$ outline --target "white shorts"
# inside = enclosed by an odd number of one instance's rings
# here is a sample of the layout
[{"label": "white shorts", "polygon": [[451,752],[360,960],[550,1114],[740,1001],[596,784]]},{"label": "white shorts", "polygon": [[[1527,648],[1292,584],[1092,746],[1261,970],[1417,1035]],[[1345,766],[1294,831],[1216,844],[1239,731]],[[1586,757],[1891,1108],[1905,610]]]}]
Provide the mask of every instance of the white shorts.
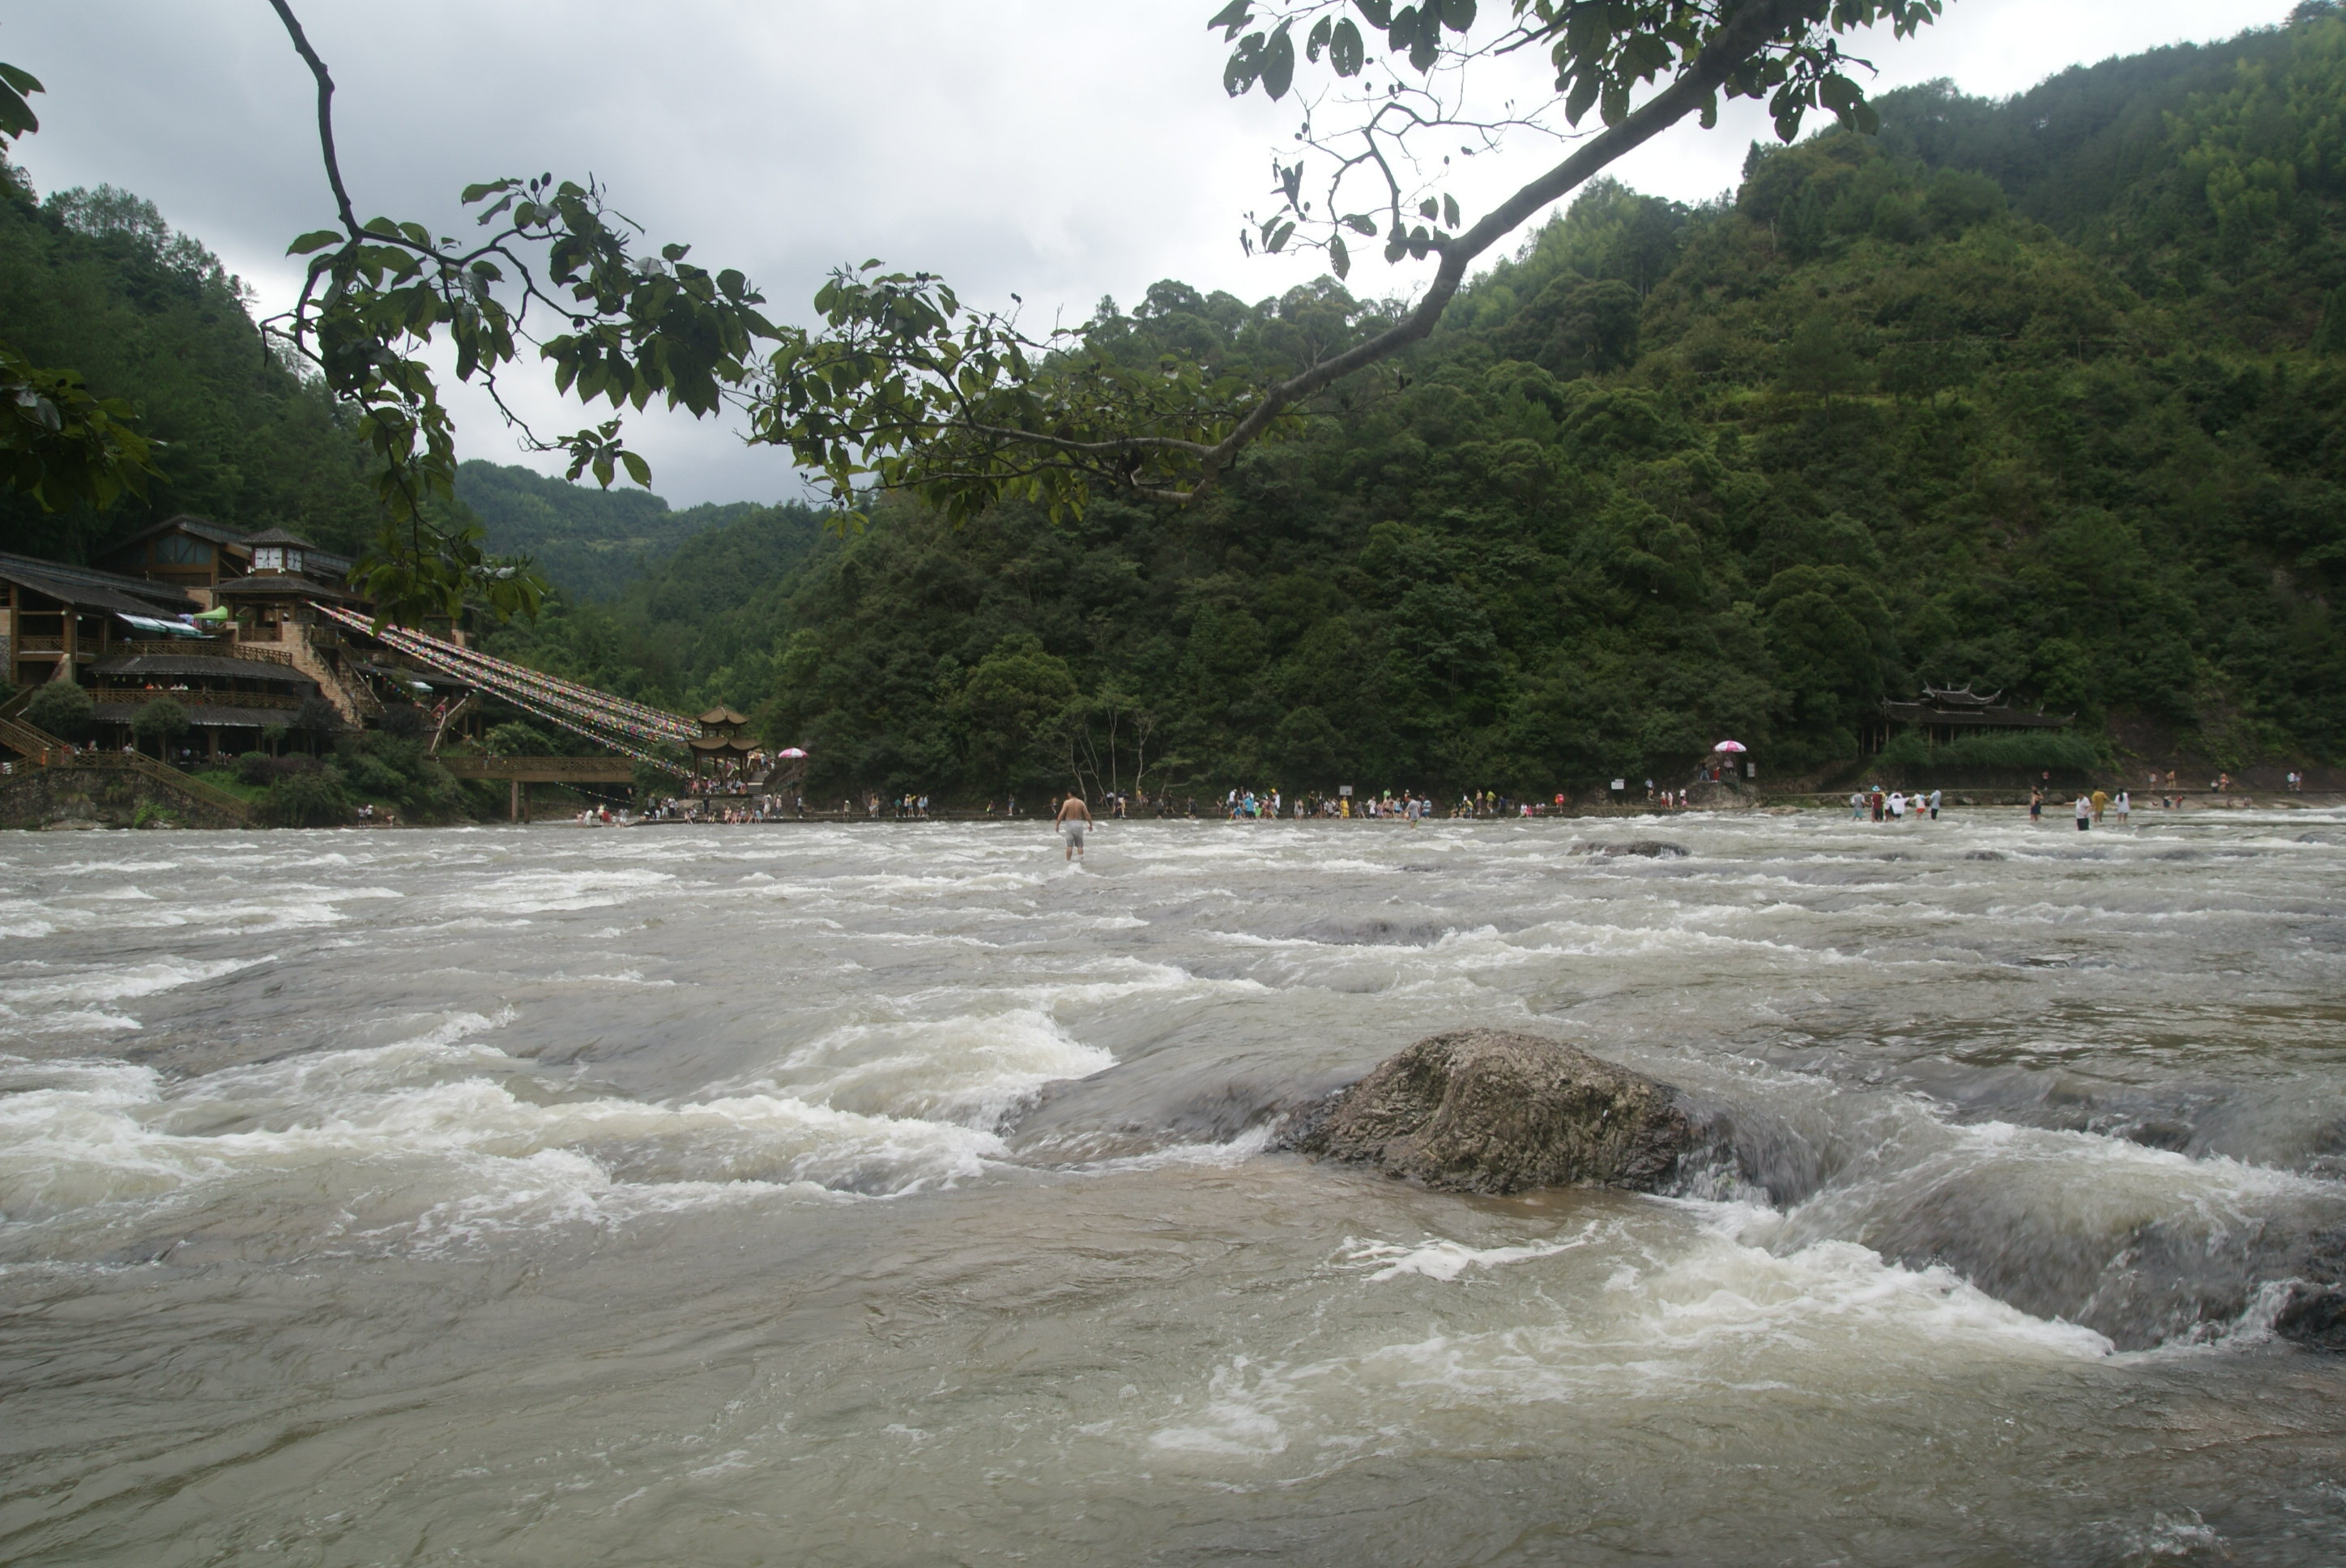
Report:
[{"label": "white shorts", "polygon": [[1088,823],[1081,820],[1071,820],[1062,825],[1062,831],[1072,847],[1082,847]]}]

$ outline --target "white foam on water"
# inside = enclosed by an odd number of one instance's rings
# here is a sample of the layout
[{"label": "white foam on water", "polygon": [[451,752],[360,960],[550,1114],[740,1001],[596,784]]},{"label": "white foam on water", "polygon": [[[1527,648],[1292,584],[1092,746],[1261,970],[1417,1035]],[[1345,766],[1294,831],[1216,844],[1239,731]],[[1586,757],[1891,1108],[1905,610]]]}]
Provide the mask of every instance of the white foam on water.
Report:
[{"label": "white foam on water", "polygon": [[166,958],[115,968],[103,968],[36,979],[0,979],[0,1003],[15,1008],[61,1003],[80,1003],[112,1002],[149,995],[279,961],[276,953],[241,959],[201,960]]},{"label": "white foam on water", "polygon": [[1209,979],[1195,975],[1180,966],[1121,957],[1110,962],[1094,962],[1086,968],[1124,972],[1130,978],[1036,983],[1018,986],[1010,993],[1035,1007],[1053,1011],[1069,1007],[1103,1008],[1139,997],[1168,993],[1262,994],[1270,988],[1250,978]]},{"label": "white foam on water", "polygon": [[797,1182],[897,1194],[975,1176],[1005,1152],[991,1132],[951,1123],[859,1114],[779,1095],[746,1094],[660,1105],[603,1095],[547,1101],[523,1063],[468,1036],[497,1024],[484,1014],[458,1014],[423,1036],[385,1047],[324,1053],[241,1067],[168,1086],[151,1071],[112,1064],[6,1064],[0,1103],[0,1214],[13,1226],[243,1188],[274,1210],[309,1209],[325,1230],[351,1207],[391,1212],[388,1227],[441,1239],[477,1234],[494,1215],[509,1227],[736,1198],[743,1184],[766,1190]]},{"label": "white foam on water", "polygon": [[666,871],[631,869],[599,869],[584,871],[534,871],[509,874],[460,895],[466,904],[506,914],[566,911],[612,906],[677,882],[678,878]]},{"label": "white foam on water", "polygon": [[[1373,1448],[1384,1452],[1456,1444],[1459,1420],[1479,1444],[1539,1438],[1559,1405],[1585,1422],[1626,1418],[1656,1401],[1708,1405],[1729,1392],[1743,1400],[1862,1397],[1867,1387],[1908,1388],[1915,1377],[1963,1375],[1988,1363],[2077,1364],[2109,1357],[2110,1342],[2087,1329],[2035,1319],[1978,1291],[1944,1268],[1905,1269],[1851,1242],[1824,1242],[1781,1254],[1738,1238],[1759,1217],[1737,1205],[1666,1204],[1687,1218],[1658,1236],[1649,1222],[1593,1222],[1574,1235],[1493,1247],[1449,1240],[1348,1243],[1329,1279],[1337,1295],[1313,1316],[1316,1359],[1284,1360],[1242,1353],[1214,1367],[1199,1399],[1161,1412],[1144,1438],[1148,1450],[1217,1468],[1231,1461],[1252,1465],[1295,1450],[1311,1462]],[[1386,1313],[1353,1319],[1349,1291],[1427,1290],[1436,1326],[1417,1339],[1382,1340]]]},{"label": "white foam on water", "polygon": [[1040,1007],[1019,1007],[999,1012],[842,1026],[795,1050],[767,1073],[750,1080],[751,1085],[815,1105],[882,1115],[934,1119],[989,1129],[1046,1082],[1090,1075],[1116,1064],[1112,1052],[1079,1042]]},{"label": "white foam on water", "polygon": [[1912,1114],[1898,1115],[1863,1141],[1860,1156],[1831,1184],[1766,1224],[1775,1227],[1774,1244],[1783,1246],[1826,1237],[1864,1237],[1897,1227],[1907,1214],[1975,1210],[1990,1193],[2049,1231],[2086,1237],[2123,1237],[2144,1225],[2189,1222],[2214,1235],[2248,1233],[2260,1223],[2259,1213],[2275,1203],[2336,1202],[2341,1191],[2336,1182],[2214,1155],[2197,1157],[2096,1133],[2025,1126],[1997,1120],[1951,1125],[1917,1102]]},{"label": "white foam on water", "polygon": [[1142,1154],[1086,1162],[1058,1167],[1086,1174],[1104,1174],[1177,1168],[1233,1168],[1268,1149],[1280,1128],[1268,1121],[1222,1143],[1194,1142],[1173,1145]]},{"label": "white foam on water", "polygon": [[1468,1268],[1494,1268],[1514,1263],[1555,1256],[1586,1246],[1593,1237],[1586,1229],[1581,1234],[1557,1240],[1480,1248],[1443,1238],[1411,1245],[1347,1238],[1342,1258],[1347,1265],[1378,1266],[1366,1277],[1374,1283],[1413,1275],[1448,1282],[1459,1278]]},{"label": "white foam on water", "polygon": [[673,979],[648,979],[638,970],[623,970],[606,974],[589,973],[574,975],[563,971],[556,971],[546,977],[547,982],[572,984],[603,984],[652,988],[675,988],[678,983]]}]

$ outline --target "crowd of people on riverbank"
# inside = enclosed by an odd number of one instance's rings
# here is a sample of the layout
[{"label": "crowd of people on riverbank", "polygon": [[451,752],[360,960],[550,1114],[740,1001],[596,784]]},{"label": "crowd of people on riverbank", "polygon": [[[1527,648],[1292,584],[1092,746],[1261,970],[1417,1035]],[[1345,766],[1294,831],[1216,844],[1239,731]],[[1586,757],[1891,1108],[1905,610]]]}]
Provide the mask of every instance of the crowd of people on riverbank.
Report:
[{"label": "crowd of people on riverbank", "polygon": [[[1565,792],[1526,800],[1489,789],[1466,792],[1446,805],[1413,788],[1366,793],[1312,790],[1292,796],[1276,787],[1231,787],[1221,799],[1112,789],[1084,797],[1098,820],[1219,818],[1235,822],[1290,820],[1420,821],[1430,820],[1530,819],[1571,813],[1576,803]],[[695,780],[679,794],[657,800],[637,817],[590,809],[577,820],[612,823],[686,821],[719,825],[808,820],[922,821],[944,815],[1005,820],[1035,815],[1013,795],[985,801],[980,809],[940,809],[927,793],[907,792],[887,798],[874,791],[811,811],[802,793],[753,792],[737,778]],[[2041,822],[2048,812],[2069,815],[2082,831],[2102,825],[2130,826],[2134,799],[2128,789],[2092,789],[2058,800],[2048,772],[2031,791],[2030,820]],[[1898,825],[1938,820],[1947,800],[1944,789],[1889,788],[1875,782],[1850,793],[1846,801],[1852,820]],[[2147,775],[2157,809],[2175,809],[2188,803],[2173,770]],[[1660,788],[1647,779],[1646,808],[1678,811],[1696,809],[1687,789]],[[2208,787],[2229,805],[2253,805],[2228,773],[2220,773]],[[1578,806],[1618,809],[1625,803],[1621,779],[1609,790],[1595,790]],[[1041,813],[1054,816],[1070,794],[1061,791],[1044,801]],[[2304,777],[2292,770],[2286,787],[2301,792]]]}]

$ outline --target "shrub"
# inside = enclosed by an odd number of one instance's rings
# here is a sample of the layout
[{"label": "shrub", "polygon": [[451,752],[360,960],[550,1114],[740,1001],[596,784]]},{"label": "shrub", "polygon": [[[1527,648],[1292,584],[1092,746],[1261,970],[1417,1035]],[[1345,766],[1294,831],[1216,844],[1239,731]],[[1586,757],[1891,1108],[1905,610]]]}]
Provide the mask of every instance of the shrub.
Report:
[{"label": "shrub", "polygon": [[348,789],[360,797],[394,805],[410,820],[442,820],[469,816],[465,794],[452,776],[426,754],[423,741],[376,729],[353,738],[345,735],[337,764]]},{"label": "shrub", "polygon": [[361,797],[405,804],[411,782],[392,768],[372,757],[361,754],[345,759],[342,768],[348,788]]},{"label": "shrub", "polygon": [[312,746],[331,742],[343,728],[340,711],[325,697],[314,694],[304,698],[296,712],[291,728],[310,738]]},{"label": "shrub", "polygon": [[23,716],[26,723],[66,740],[77,740],[87,736],[94,721],[94,704],[89,693],[71,679],[53,679],[42,685],[26,705]]},{"label": "shrub", "polygon": [[263,814],[273,825],[283,827],[318,827],[343,825],[350,820],[352,806],[336,776],[327,769],[320,769],[308,771],[289,771],[271,782],[262,804]]},{"label": "shrub", "polygon": [[143,745],[152,745],[159,756],[164,754],[171,743],[188,732],[192,725],[185,708],[175,699],[168,697],[159,697],[149,701],[138,709],[129,723],[135,738]]},{"label": "shrub", "polygon": [[555,743],[537,728],[522,721],[510,721],[492,728],[484,737],[484,748],[489,755],[504,757],[526,756],[549,756],[557,754]]},{"label": "shrub", "polygon": [[426,717],[422,709],[413,703],[399,703],[386,707],[380,721],[382,735],[413,741],[420,738],[428,728]]},{"label": "shrub", "polygon": [[249,785],[268,785],[280,779],[297,774],[315,774],[322,771],[324,765],[318,759],[302,755],[272,758],[262,752],[246,752],[238,759],[236,770],[239,780]]}]

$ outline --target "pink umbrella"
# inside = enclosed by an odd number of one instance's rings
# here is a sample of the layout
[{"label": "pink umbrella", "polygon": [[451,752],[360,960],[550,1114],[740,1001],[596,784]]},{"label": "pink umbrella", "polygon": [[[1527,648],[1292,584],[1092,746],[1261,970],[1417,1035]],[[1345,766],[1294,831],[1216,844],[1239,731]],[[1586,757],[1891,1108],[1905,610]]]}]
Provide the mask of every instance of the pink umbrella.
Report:
[{"label": "pink umbrella", "polygon": [[783,749],[777,753],[778,757],[784,759],[798,759],[806,757],[808,753],[803,749],[796,748],[790,748]]},{"label": "pink umbrella", "polygon": [[1715,752],[1729,753],[1727,752],[1740,753],[1749,749],[1741,743],[1732,739],[1726,739],[1717,744],[1714,748]]}]

